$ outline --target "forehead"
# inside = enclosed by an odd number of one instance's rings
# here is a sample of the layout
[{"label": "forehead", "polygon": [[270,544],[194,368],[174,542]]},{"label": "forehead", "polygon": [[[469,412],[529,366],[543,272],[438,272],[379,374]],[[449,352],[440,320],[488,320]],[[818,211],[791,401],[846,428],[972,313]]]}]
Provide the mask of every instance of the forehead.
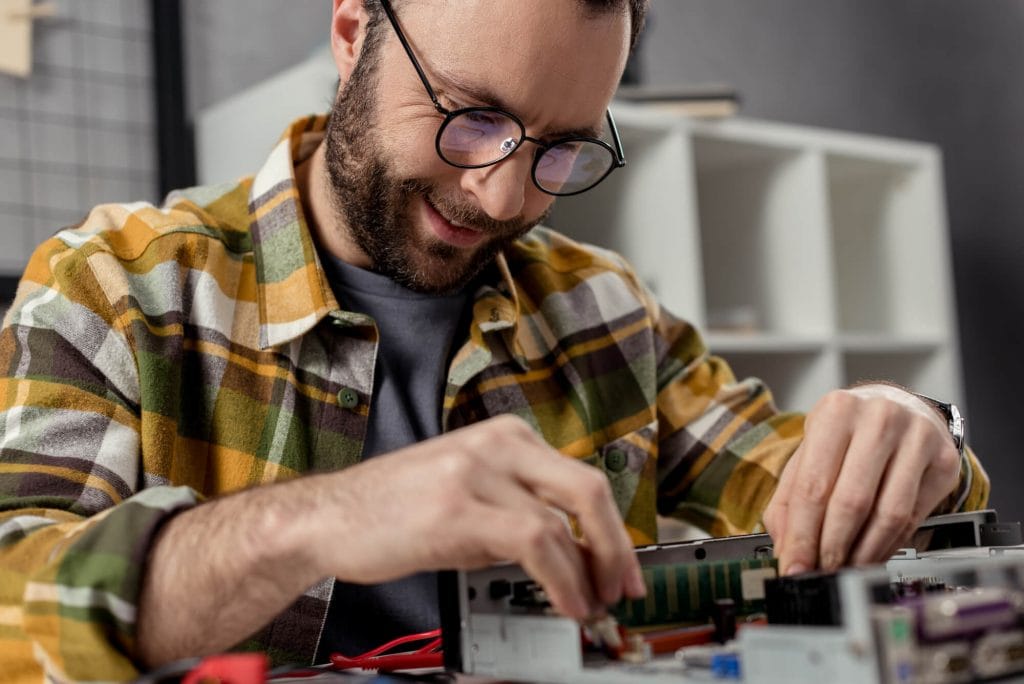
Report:
[{"label": "forehead", "polygon": [[629,20],[625,11],[591,12],[576,0],[421,0],[400,3],[396,13],[413,49],[432,79],[451,74],[476,87],[497,93],[524,118],[538,118],[550,123],[572,109],[574,118],[599,117],[611,99],[628,55]]}]

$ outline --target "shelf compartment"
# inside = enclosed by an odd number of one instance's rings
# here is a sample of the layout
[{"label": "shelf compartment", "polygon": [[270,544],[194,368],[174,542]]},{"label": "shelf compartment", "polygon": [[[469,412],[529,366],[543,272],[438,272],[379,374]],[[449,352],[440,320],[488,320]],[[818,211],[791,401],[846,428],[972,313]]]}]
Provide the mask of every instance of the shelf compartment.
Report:
[{"label": "shelf compartment", "polygon": [[841,331],[864,334],[877,334],[916,337],[941,337],[951,329],[949,261],[937,155],[921,153],[919,162],[882,160],[836,154],[826,154],[829,207],[834,246],[838,324]]},{"label": "shelf compartment", "polygon": [[805,149],[714,137],[703,133],[694,136],[694,147],[700,239],[705,276],[706,317],[709,328],[784,335],[828,335],[834,330],[831,260],[828,237],[823,164],[821,155]]},{"label": "shelf compartment", "polygon": [[547,223],[576,239],[610,249],[627,256],[640,278],[669,310],[700,327],[704,325],[703,296],[703,276],[699,256],[689,134],[684,126],[668,126],[657,120],[652,123],[644,117],[634,121],[626,110],[616,112],[627,163],[627,167],[613,173],[597,187],[581,195],[559,198]]}]

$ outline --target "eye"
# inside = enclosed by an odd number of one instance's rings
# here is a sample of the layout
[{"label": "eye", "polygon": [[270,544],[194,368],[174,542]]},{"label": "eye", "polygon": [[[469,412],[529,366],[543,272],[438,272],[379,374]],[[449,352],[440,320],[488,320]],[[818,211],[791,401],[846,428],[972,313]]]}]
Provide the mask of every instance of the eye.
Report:
[{"label": "eye", "polygon": [[507,118],[492,111],[473,110],[462,115],[467,119],[472,122],[483,127],[494,127],[503,125]]},{"label": "eye", "polygon": [[581,141],[571,140],[558,143],[546,150],[541,160],[542,166],[567,165],[574,163],[581,150],[583,144]]}]

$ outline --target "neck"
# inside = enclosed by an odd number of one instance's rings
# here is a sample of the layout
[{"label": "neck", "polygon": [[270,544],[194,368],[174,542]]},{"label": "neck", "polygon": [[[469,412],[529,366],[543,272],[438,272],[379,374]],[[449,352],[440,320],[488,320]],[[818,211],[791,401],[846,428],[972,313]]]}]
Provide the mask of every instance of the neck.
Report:
[{"label": "neck", "polygon": [[295,167],[295,178],[304,213],[311,233],[316,243],[338,259],[355,266],[366,269],[372,266],[368,257],[352,240],[347,226],[342,218],[338,214],[331,199],[332,186],[329,179],[325,156],[325,147],[322,142],[312,155]]}]

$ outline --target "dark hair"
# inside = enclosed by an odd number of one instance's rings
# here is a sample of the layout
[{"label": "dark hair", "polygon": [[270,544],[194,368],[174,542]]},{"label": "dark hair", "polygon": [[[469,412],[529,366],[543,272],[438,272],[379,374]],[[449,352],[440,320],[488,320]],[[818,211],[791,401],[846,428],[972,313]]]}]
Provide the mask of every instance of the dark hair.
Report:
[{"label": "dark hair", "polygon": [[577,0],[593,13],[620,11],[624,5],[628,6],[630,17],[630,52],[636,46],[637,40],[644,26],[650,0]]},{"label": "dark hair", "polygon": [[[649,5],[649,0],[576,0],[579,4],[583,5],[584,9],[592,14],[600,14],[621,11],[624,7],[628,7],[630,18],[630,52],[635,46],[639,35],[643,28]],[[370,19],[363,50],[368,55],[374,55],[382,37],[382,32],[378,30],[385,18],[382,6],[375,0],[366,0],[364,4]],[[393,5],[398,4],[398,0],[392,0]]]}]

